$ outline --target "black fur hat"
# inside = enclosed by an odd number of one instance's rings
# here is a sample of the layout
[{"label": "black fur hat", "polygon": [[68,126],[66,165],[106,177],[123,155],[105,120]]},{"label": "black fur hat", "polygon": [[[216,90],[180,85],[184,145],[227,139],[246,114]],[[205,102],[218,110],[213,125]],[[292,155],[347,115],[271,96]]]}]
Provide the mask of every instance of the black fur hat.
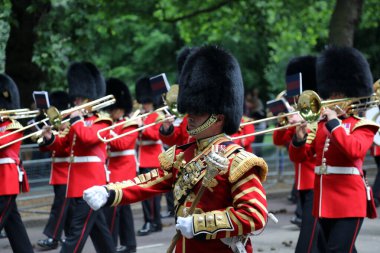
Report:
[{"label": "black fur hat", "polygon": [[54,91],[56,92],[52,92],[49,96],[50,103],[51,105],[56,107],[59,111],[64,110],[69,108],[70,101],[68,93],[64,91]]},{"label": "black fur hat", "polygon": [[149,81],[149,77],[146,76],[141,78],[136,82],[135,90],[136,94],[136,98],[137,102],[141,104],[148,103],[153,103],[156,101],[155,100],[151,86],[150,82]]},{"label": "black fur hat", "polygon": [[104,79],[102,75],[95,65],[89,62],[75,62],[70,65],[68,71],[67,76],[69,87],[69,96],[72,98],[81,97],[94,100],[103,97],[105,94],[106,88]]},{"label": "black fur hat", "polygon": [[317,64],[316,68],[317,72],[317,80],[318,94],[324,99],[328,98],[335,93],[341,93],[346,97],[357,97],[368,96],[372,94],[373,90],[372,86],[373,80],[369,65],[367,61],[361,53],[356,49],[349,47],[330,47],[320,54],[317,60]]},{"label": "black fur hat", "polygon": [[18,88],[16,84],[14,82],[8,75],[4,74],[0,74],[0,109],[12,110],[13,109],[19,109],[20,107],[20,98]]},{"label": "black fur hat", "polygon": [[119,79],[115,78],[108,78],[106,82],[106,94],[108,95],[113,94],[116,100],[116,103],[108,107],[109,109],[120,108],[125,110],[125,114],[129,114],[132,110],[133,104],[132,98],[129,90],[125,83]]},{"label": "black fur hat", "polygon": [[302,74],[302,89],[303,91],[307,90],[311,90],[315,91],[317,90],[316,83],[316,58],[315,56],[311,56],[307,55],[309,56],[304,56],[296,57],[290,60],[287,66],[286,71],[286,76],[288,76],[296,74],[301,72]]},{"label": "black fur hat", "polygon": [[244,88],[240,68],[238,63],[234,56],[220,48],[216,46],[204,46],[191,53],[188,57],[183,67],[179,84],[178,107],[179,112],[184,113],[199,113],[222,114],[225,116],[224,132],[227,134],[233,134],[238,130],[243,112]]},{"label": "black fur hat", "polygon": [[177,82],[179,82],[179,77],[181,73],[183,67],[189,55],[194,52],[199,48],[197,47],[186,47],[182,49],[181,49],[178,54],[176,59],[177,65],[177,73],[178,77],[177,78]]}]

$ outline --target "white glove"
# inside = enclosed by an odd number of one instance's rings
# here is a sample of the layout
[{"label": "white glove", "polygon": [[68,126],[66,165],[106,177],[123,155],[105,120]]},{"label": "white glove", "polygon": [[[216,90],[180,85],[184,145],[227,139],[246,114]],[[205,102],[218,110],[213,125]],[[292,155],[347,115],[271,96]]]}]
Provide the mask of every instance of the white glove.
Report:
[{"label": "white glove", "polygon": [[95,209],[95,211],[101,208],[107,202],[109,195],[105,187],[101,186],[93,186],[93,187],[86,189],[83,193],[83,198],[94,211]]},{"label": "white glove", "polygon": [[185,238],[190,239],[194,237],[193,226],[193,217],[191,216],[187,217],[178,217],[177,220],[176,229],[181,231],[181,233]]}]

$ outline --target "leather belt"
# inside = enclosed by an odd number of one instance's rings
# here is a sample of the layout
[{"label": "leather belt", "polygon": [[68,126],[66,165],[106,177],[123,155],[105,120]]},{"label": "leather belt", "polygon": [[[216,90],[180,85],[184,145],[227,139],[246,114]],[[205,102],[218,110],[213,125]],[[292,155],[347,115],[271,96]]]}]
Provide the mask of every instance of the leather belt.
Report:
[{"label": "leather belt", "polygon": [[95,156],[72,156],[74,157],[70,157],[70,161],[73,163],[79,163],[96,162],[102,162],[102,161],[99,157]]},{"label": "leather belt", "polygon": [[133,149],[128,149],[126,150],[118,151],[114,152],[110,152],[109,155],[109,157],[117,157],[131,155],[136,155],[136,151]]},{"label": "leather belt", "polygon": [[146,140],[142,140],[144,141],[140,141],[139,144],[141,146],[153,145],[158,144],[162,144],[161,140],[156,141]]},{"label": "leather belt", "polygon": [[358,168],[354,167],[348,167],[332,166],[326,165],[328,166],[316,166],[315,169],[315,174],[321,175],[330,174],[337,174],[356,175],[361,175],[361,174]]}]

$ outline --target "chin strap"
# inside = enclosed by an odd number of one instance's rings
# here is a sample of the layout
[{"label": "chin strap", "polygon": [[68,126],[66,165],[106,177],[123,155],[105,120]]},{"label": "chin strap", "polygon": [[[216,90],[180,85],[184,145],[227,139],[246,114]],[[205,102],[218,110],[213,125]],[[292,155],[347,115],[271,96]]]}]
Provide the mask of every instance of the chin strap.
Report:
[{"label": "chin strap", "polygon": [[202,132],[208,128],[212,125],[217,121],[217,115],[213,114],[211,114],[211,115],[202,125],[195,129],[191,130],[186,129],[190,136],[195,136]]}]

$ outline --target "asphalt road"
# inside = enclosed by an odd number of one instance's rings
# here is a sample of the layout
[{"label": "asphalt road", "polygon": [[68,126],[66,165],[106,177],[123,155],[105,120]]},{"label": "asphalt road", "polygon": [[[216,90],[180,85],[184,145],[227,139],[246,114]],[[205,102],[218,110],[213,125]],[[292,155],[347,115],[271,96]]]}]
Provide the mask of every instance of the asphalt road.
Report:
[{"label": "asphalt road", "polygon": [[[290,218],[292,217],[295,206],[288,203],[283,194],[275,196],[268,195],[268,204],[269,210],[276,212],[276,216],[279,220],[278,225],[270,221],[265,229],[261,234],[254,237],[254,244],[255,252],[276,252],[287,253],[294,252],[295,245],[297,241],[299,231],[297,227],[289,222]],[[149,253],[166,252],[172,237],[175,233],[174,220],[171,218],[167,219],[163,219],[164,226],[163,231],[151,234],[147,236],[137,237],[138,248],[137,253]],[[372,220],[366,219],[364,222],[360,233],[356,243],[357,250],[361,253],[376,253],[380,252],[380,218]],[[34,222],[28,222],[27,230],[32,243],[35,244],[37,240],[43,238],[42,231],[46,221],[43,218]],[[143,219],[139,203],[133,206],[135,222],[135,229],[137,230],[143,225]],[[0,239],[0,253],[10,253],[12,252],[7,239]],[[88,239],[83,253],[91,253],[95,252],[91,240]],[[60,248],[48,252],[59,252]],[[35,252],[40,252],[36,247]],[[380,214],[380,209],[377,210]]]}]

